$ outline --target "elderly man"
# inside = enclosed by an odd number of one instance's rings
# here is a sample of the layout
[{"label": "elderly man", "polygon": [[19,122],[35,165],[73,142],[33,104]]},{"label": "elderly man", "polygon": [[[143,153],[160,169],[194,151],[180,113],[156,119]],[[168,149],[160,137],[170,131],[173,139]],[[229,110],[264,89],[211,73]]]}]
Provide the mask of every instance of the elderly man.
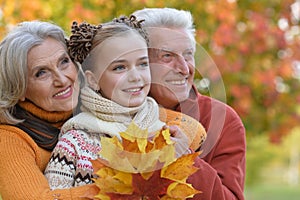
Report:
[{"label": "elderly man", "polygon": [[149,56],[152,80],[150,95],[155,98],[160,105],[167,108],[180,111],[193,117],[198,120],[204,126],[207,131],[207,139],[204,144],[199,150],[203,151],[199,160],[196,165],[201,169],[188,180],[194,187],[203,192],[194,196],[194,199],[210,200],[237,199],[244,199],[245,163],[246,142],[245,139],[245,129],[240,118],[232,108],[225,104],[217,100],[207,96],[201,95],[197,90],[193,82],[195,70],[195,63],[194,56],[196,47],[196,43],[194,35],[195,31],[193,27],[193,19],[190,12],[186,11],[169,8],[146,8],[132,13],[139,19],[145,19],[144,23],[150,38]]}]

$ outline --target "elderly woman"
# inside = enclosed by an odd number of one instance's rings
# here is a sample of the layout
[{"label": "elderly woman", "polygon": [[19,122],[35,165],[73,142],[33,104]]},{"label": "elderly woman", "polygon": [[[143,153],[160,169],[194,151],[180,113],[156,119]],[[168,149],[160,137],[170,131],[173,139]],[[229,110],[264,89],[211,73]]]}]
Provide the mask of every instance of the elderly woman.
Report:
[{"label": "elderly woman", "polygon": [[67,52],[64,33],[62,29],[52,23],[33,21],[21,23],[4,38],[0,45],[0,157],[0,194],[4,200],[13,199],[47,200],[52,199],[83,199],[79,197],[84,195],[86,188],[82,187],[74,188],[66,190],[55,190],[51,191],[43,172],[49,160],[51,152],[57,142],[57,138],[62,124],[73,115],[73,110],[77,104],[80,87],[80,81],[78,77],[79,68],[72,62]]}]

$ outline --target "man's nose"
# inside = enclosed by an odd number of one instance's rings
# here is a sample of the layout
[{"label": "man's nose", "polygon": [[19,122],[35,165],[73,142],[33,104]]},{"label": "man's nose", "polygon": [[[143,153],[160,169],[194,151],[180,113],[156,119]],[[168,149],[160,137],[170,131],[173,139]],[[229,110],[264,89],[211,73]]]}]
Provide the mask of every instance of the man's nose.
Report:
[{"label": "man's nose", "polygon": [[188,63],[183,56],[179,55],[177,55],[176,58],[176,62],[175,67],[177,71],[184,75],[188,75],[189,73],[189,67]]}]

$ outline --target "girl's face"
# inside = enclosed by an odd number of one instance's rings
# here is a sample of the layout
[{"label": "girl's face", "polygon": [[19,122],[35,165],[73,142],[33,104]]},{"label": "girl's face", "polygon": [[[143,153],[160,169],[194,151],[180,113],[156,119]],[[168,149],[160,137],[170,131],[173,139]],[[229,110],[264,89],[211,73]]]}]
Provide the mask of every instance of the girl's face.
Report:
[{"label": "girl's face", "polygon": [[28,64],[27,62],[28,71],[27,90],[26,88],[25,96],[20,99],[22,101],[26,98],[38,106],[47,111],[70,111],[77,105],[79,92],[79,84],[77,76],[77,70],[74,64],[71,60],[64,46],[58,41],[52,38],[48,38],[41,44],[33,47],[28,53]]},{"label": "girl's face", "polygon": [[95,56],[94,63],[94,74],[88,70],[86,73],[88,82],[91,87],[96,90],[100,90],[101,95],[123,106],[130,107],[140,106],[145,100],[150,89],[151,79],[148,57],[147,46],[145,40],[135,32],[130,32],[130,33],[108,39],[103,42],[94,49],[91,56]]}]

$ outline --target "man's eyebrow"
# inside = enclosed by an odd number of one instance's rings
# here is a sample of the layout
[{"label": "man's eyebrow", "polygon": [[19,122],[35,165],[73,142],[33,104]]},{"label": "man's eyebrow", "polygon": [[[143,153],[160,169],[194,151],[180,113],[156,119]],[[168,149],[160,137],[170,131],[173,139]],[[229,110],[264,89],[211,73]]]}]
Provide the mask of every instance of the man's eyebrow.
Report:
[{"label": "man's eyebrow", "polygon": [[194,51],[194,48],[192,47],[185,49],[184,52],[189,51]]},{"label": "man's eyebrow", "polygon": [[159,50],[164,51],[173,52],[174,50],[164,47],[160,48],[159,49]]}]

